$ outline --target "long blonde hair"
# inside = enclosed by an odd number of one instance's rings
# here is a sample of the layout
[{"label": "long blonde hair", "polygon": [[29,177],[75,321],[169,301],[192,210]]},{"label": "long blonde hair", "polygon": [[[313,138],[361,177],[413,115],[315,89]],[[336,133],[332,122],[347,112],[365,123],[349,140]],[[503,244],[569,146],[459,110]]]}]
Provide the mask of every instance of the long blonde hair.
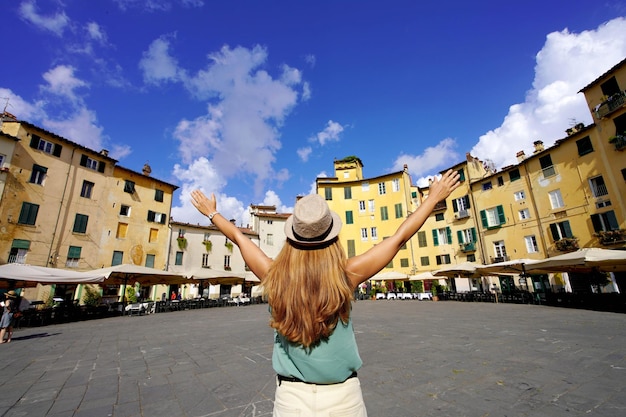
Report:
[{"label": "long blonde hair", "polygon": [[312,249],[295,247],[288,239],[281,251],[272,264],[264,280],[264,291],[271,309],[270,325],[291,342],[309,347],[330,336],[340,319],[343,323],[348,323],[353,293],[353,289],[345,273],[346,257],[344,250],[337,240],[324,247]]}]

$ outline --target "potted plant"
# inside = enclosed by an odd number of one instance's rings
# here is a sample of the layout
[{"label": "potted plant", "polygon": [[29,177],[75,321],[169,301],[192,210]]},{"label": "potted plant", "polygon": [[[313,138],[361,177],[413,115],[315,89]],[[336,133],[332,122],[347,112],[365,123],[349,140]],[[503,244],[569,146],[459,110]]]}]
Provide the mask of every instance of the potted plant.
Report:
[{"label": "potted plant", "polygon": [[206,240],[202,242],[205,247],[206,251],[206,252],[210,253],[212,249],[212,242],[210,240]]},{"label": "potted plant", "polygon": [[177,239],[178,247],[182,250],[186,249],[187,245],[187,239],[183,237],[178,237]]},{"label": "potted plant", "polygon": [[578,240],[576,237],[571,237],[567,238],[563,238],[558,240],[554,242],[555,244],[556,249],[560,251],[567,252],[577,250],[579,249]]},{"label": "potted plant", "polygon": [[439,285],[435,283],[434,282],[431,286],[431,290],[432,298],[433,301],[439,301],[438,293],[439,291]]},{"label": "potted plant", "polygon": [[604,245],[609,245],[622,242],[626,240],[626,231],[622,229],[613,230],[601,231],[594,233],[594,236],[599,238],[600,243]]},{"label": "potted plant", "polygon": [[225,247],[227,248],[229,252],[232,252],[233,250],[233,243],[229,241],[226,241],[225,243]]}]

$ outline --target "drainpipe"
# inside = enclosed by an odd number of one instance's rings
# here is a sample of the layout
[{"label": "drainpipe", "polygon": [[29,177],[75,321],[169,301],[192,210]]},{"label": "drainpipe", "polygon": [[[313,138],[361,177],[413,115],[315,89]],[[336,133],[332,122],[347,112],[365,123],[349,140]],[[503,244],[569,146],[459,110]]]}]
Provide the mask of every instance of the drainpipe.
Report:
[{"label": "drainpipe", "polygon": [[[61,200],[57,214],[57,218],[55,224],[53,232],[46,264],[46,268],[51,262],[51,258],[55,239],[62,210],[66,192],[70,177],[71,170],[73,165],[72,165],[75,152],[75,148],[72,149],[72,153],[68,170],[65,181],[63,192],[61,198]],[[58,255],[58,249],[57,251],[57,257]]]}]

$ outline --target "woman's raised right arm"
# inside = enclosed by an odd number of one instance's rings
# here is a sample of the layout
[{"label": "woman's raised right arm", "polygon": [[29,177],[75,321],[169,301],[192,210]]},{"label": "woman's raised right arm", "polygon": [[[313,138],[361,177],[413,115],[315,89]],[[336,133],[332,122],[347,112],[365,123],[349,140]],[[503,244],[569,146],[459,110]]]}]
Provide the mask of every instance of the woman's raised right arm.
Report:
[{"label": "woman's raised right arm", "polygon": [[254,242],[242,233],[241,230],[218,212],[216,206],[216,200],[214,194],[209,198],[199,190],[195,190],[191,192],[191,202],[200,212],[206,216],[211,218],[212,223],[230,240],[238,246],[246,264],[262,282],[273,260],[267,256]]}]

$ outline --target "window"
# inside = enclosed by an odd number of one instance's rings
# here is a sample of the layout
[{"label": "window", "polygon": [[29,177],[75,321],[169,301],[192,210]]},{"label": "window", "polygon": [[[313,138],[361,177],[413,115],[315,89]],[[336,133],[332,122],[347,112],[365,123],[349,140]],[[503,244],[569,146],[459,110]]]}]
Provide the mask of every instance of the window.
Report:
[{"label": "window", "polygon": [[417,233],[418,239],[418,246],[421,247],[427,247],[426,231],[418,231],[418,235]]},{"label": "window", "polygon": [[452,200],[453,212],[457,214],[456,218],[464,218],[469,216],[470,203],[469,196],[465,194],[465,196],[458,198]]},{"label": "window", "polygon": [[181,228],[179,228],[178,231],[178,238],[184,238],[186,233],[186,230]]},{"label": "window", "polygon": [[127,233],[128,229],[128,224],[126,223],[118,223],[117,229],[116,238],[121,239],[126,238]]},{"label": "window", "polygon": [[6,158],[6,155],[0,153],[0,168],[4,168],[4,162]]},{"label": "window", "polygon": [[402,204],[400,203],[394,205],[395,214],[395,218],[403,218],[403,211]]},{"label": "window", "polygon": [[434,245],[437,246],[447,244],[452,244],[452,236],[450,227],[446,227],[444,228],[434,229],[432,230]]},{"label": "window", "polygon": [[180,251],[176,251],[175,258],[175,265],[182,265],[183,263],[183,256],[184,252]]},{"label": "window", "polygon": [[557,241],[564,238],[572,238],[574,237],[570,226],[569,221],[564,221],[562,222],[553,223],[549,225],[552,236],[554,241]]},{"label": "window", "polygon": [[325,189],[324,187],[325,199],[325,200],[329,201],[332,200],[332,188],[328,187],[326,187]]},{"label": "window", "polygon": [[368,204],[370,213],[374,213],[375,211],[375,201],[372,199],[368,201]]},{"label": "window", "polygon": [[361,187],[363,192],[365,192],[369,191],[369,182],[365,181],[361,183]]},{"label": "window", "polygon": [[398,178],[392,180],[392,191],[395,192],[399,192],[400,190],[400,182]]},{"label": "window", "polygon": [[45,140],[39,137],[38,135],[32,134],[31,137],[30,147],[39,150],[57,157],[60,157],[62,149],[62,146]]},{"label": "window", "polygon": [[484,191],[491,190],[492,188],[492,183],[489,181],[482,184],[482,190]]},{"label": "window", "polygon": [[66,267],[73,268],[75,268],[79,266],[78,264],[80,259],[82,249],[81,247],[73,246],[69,246],[68,251],[66,263]]},{"label": "window", "polygon": [[510,182],[512,182],[520,179],[521,177],[519,169],[514,169],[509,172],[509,178]]},{"label": "window", "polygon": [[18,263],[22,264],[26,263],[26,257],[28,253],[30,246],[30,241],[21,239],[13,239],[8,259],[8,263]]},{"label": "window", "polygon": [[353,224],[353,212],[350,210],[345,212],[346,224]]},{"label": "window", "polygon": [[202,262],[201,266],[204,268],[210,268],[209,255],[208,253],[203,253],[202,256]]},{"label": "window", "polygon": [[135,182],[129,180],[125,180],[124,188],[124,192],[131,194],[133,194],[135,191]]},{"label": "window", "polygon": [[555,167],[553,165],[550,155],[546,155],[539,158],[540,165],[542,170],[542,173],[544,178],[548,178],[553,176],[556,175]]},{"label": "window", "polygon": [[203,241],[205,242],[210,240],[211,236],[211,234],[209,233],[204,233]]},{"label": "window", "polygon": [[420,258],[420,262],[421,266],[429,266],[429,257],[427,256],[421,256]]},{"label": "window", "polygon": [[355,241],[353,240],[348,240],[347,243],[347,257],[350,258],[355,256],[356,254],[355,245]]},{"label": "window", "polygon": [[91,198],[93,189],[95,184],[89,181],[84,180],[82,185],[81,190],[80,196],[86,198],[90,199]]},{"label": "window", "polygon": [[499,259],[495,262],[501,262],[507,260],[507,256],[506,249],[504,241],[496,241],[493,243],[494,247],[495,257]]},{"label": "window", "polygon": [[449,254],[444,254],[446,255],[437,255],[436,257],[436,261],[437,265],[449,264],[451,263]]},{"label": "window", "polygon": [[504,181],[503,176],[498,176],[497,179],[497,184],[498,186],[502,186],[504,185]]},{"label": "window", "polygon": [[155,189],[155,198],[154,196],[155,201],[159,202],[163,202],[164,200],[164,194],[163,190]]},{"label": "window", "polygon": [[382,221],[388,220],[388,211],[386,206],[384,206],[380,208],[381,218]]},{"label": "window", "polygon": [[105,163],[93,159],[83,154],[81,157],[80,165],[89,169],[103,173],[105,169]]},{"label": "window", "polygon": [[150,228],[148,242],[150,243],[154,243],[158,241],[158,234],[159,230],[154,228]]},{"label": "window", "polygon": [[123,260],[123,252],[121,251],[114,251],[113,254],[112,259],[111,266],[114,266],[122,264]]},{"label": "window", "polygon": [[266,242],[267,246],[274,246],[273,240],[273,234],[269,234],[269,232],[266,237]]},{"label": "window", "polygon": [[167,216],[163,213],[159,213],[149,210],[148,212],[147,221],[163,224],[165,224]]},{"label": "window", "polygon": [[601,175],[596,177],[589,179],[589,183],[593,197],[597,198],[608,195],[608,191],[605,183]]},{"label": "window", "polygon": [[30,181],[28,182],[35,184],[42,185],[47,172],[47,168],[36,164],[33,164],[32,172],[31,174]]},{"label": "window", "polygon": [[18,224],[35,225],[39,207],[39,205],[26,202],[23,202],[22,205],[18,221]]},{"label": "window", "polygon": [[549,197],[552,210],[553,209],[557,209],[562,208],[565,206],[562,197],[561,193],[559,189],[551,191],[548,193]]},{"label": "window", "polygon": [[344,199],[348,200],[352,198],[352,191],[351,187],[344,187]]},{"label": "window", "polygon": [[521,190],[523,191],[518,191],[514,193],[514,197],[515,201],[518,201],[523,200],[526,198],[525,195],[525,191]]},{"label": "window", "polygon": [[615,230],[619,230],[619,224],[617,221],[614,211],[611,210],[604,213],[596,214],[591,215],[592,224],[595,232]]},{"label": "window", "polygon": [[519,219],[522,220],[530,219],[530,212],[528,208],[523,209],[518,211]]},{"label": "window", "polygon": [[493,208],[488,209],[480,211],[480,215],[482,224],[487,229],[499,227],[506,223],[506,216],[505,216],[503,207],[504,206],[500,205]]},{"label": "window", "polygon": [[404,268],[408,268],[409,266],[409,259],[407,258],[401,258],[400,261],[400,266]]},{"label": "window", "polygon": [[587,154],[593,152],[593,148],[590,137],[588,136],[576,141],[579,156],[582,156]]},{"label": "window", "polygon": [[468,254],[466,258],[466,261],[469,262],[476,262],[476,258],[475,254]]},{"label": "window", "polygon": [[269,219],[271,220],[266,220],[265,222],[267,223],[265,224],[271,225],[273,224],[273,220]]},{"label": "window", "polygon": [[129,217],[130,216],[131,208],[130,206],[125,205],[121,205],[120,210],[120,215],[123,216]]},{"label": "window", "polygon": [[457,171],[459,175],[459,181],[461,182],[465,181],[465,179],[464,168],[463,170],[462,168]]},{"label": "window", "polygon": [[444,221],[445,219],[444,214],[442,213],[436,213],[435,216],[435,220],[438,221]]},{"label": "window", "polygon": [[537,243],[536,238],[534,235],[530,235],[524,237],[527,253],[535,253],[539,252]]},{"label": "window", "polygon": [[458,230],[457,233],[457,237],[460,245],[461,244],[469,244],[477,241],[477,237],[476,230],[475,228],[467,228],[469,229]]},{"label": "window", "polygon": [[359,203],[359,211],[360,213],[364,213],[366,210],[366,205],[364,200],[360,200]]},{"label": "window", "polygon": [[375,227],[371,227],[370,231],[371,235],[371,239],[373,240],[377,240],[377,228]]},{"label": "window", "polygon": [[224,270],[230,270],[231,268],[230,262],[231,260],[231,256],[229,255],[225,255],[224,258]]},{"label": "window", "polygon": [[380,182],[379,184],[378,182],[378,194],[381,195],[385,195],[386,193],[386,186],[384,182]]},{"label": "window", "polygon": [[154,268],[155,262],[155,255],[153,254],[147,254],[146,257],[145,266],[149,268]]},{"label": "window", "polygon": [[368,233],[367,228],[361,228],[360,231],[361,235],[361,239],[362,241],[366,241],[368,237]]},{"label": "window", "polygon": [[86,231],[88,220],[88,216],[86,215],[76,213],[75,220],[73,228],[73,232],[76,233],[86,233]]},{"label": "window", "polygon": [[348,171],[344,171],[343,174],[344,179],[348,179],[350,176],[350,172]]}]

